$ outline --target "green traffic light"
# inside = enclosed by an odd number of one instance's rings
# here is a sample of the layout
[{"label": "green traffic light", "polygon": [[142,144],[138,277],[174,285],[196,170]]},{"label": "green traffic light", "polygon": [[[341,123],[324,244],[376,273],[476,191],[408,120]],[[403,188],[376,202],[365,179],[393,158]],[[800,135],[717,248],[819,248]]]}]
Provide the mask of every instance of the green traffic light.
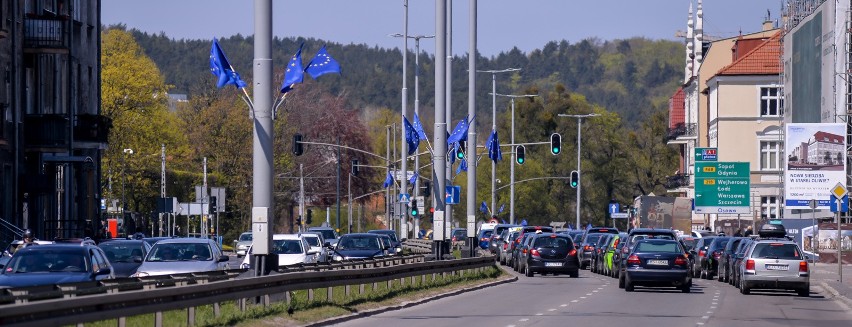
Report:
[{"label": "green traffic light", "polygon": [[557,155],[560,151],[561,150],[557,147],[554,147],[552,151],[553,153],[557,153]]},{"label": "green traffic light", "polygon": [[524,158],[518,158],[517,161],[519,164],[523,164],[524,162]]},{"label": "green traffic light", "polygon": [[464,154],[461,152],[457,152],[457,158],[460,159],[464,159]]},{"label": "green traffic light", "polygon": [[572,181],[571,184],[572,187],[576,187],[577,186],[577,182]]}]

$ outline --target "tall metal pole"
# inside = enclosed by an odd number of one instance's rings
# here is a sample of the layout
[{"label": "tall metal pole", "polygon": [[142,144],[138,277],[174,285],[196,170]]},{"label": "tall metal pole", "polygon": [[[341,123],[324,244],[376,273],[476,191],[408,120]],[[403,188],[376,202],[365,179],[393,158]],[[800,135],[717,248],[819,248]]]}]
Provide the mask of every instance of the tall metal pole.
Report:
[{"label": "tall metal pole", "polygon": [[202,206],[201,215],[201,229],[201,238],[207,238],[209,227],[209,209],[206,217],[204,211],[205,204],[209,203],[208,198],[207,169],[207,157],[203,157],[203,181],[201,199]]},{"label": "tall metal pole", "polygon": [[347,198],[348,206],[348,216],[347,233],[351,233],[352,225],[352,202],[351,183],[352,175],[351,171],[348,175],[348,183],[347,190],[348,194]]},{"label": "tall metal pole", "polygon": [[[476,206],[477,192],[476,188],[477,166],[477,141],[476,124],[472,123],[468,130],[468,154],[464,155],[468,161],[467,184],[467,241],[469,254],[472,258],[475,254],[475,244]],[[468,88],[468,117],[475,117],[476,101],[476,77],[477,19],[477,0],[469,0],[469,52],[468,75],[469,79]]]},{"label": "tall metal pole", "polygon": [[[446,118],[447,123],[452,121],[452,56],[452,22],[453,18],[452,11],[452,0],[444,0],[447,2],[446,7],[446,45],[445,68],[446,72],[445,77],[446,81],[445,86],[445,92],[446,100],[445,104]],[[444,225],[445,233],[445,237],[450,238],[446,231],[450,229],[453,221],[453,205],[445,205],[445,220]],[[449,180],[453,179],[452,164],[448,163],[445,167],[445,178]],[[446,124],[447,132],[452,133],[452,124]]]},{"label": "tall metal pole", "polygon": [[[520,71],[520,68],[507,68],[509,69],[497,70],[479,70],[476,72],[485,73],[490,73],[492,76],[492,132],[496,130],[496,98],[498,94],[496,91],[496,74],[500,73]],[[496,162],[492,160],[491,165],[491,205],[490,209],[492,214],[496,214]]]},{"label": "tall metal pole", "polygon": [[[510,224],[514,224],[515,222],[514,206],[515,192],[515,183],[514,185],[515,177],[516,151],[512,151],[512,161],[510,165]],[[515,99],[513,96],[511,99],[511,143],[515,145]]]},{"label": "tall metal pole", "polygon": [[[446,138],[447,123],[445,94],[446,90],[446,67],[444,59],[446,55],[447,17],[445,0],[436,0],[435,5],[436,28],[435,57],[435,97],[434,152],[432,157],[434,173],[433,177],[436,194],[442,194],[445,189],[446,183],[447,149]],[[435,253],[438,260],[443,257],[442,248],[445,237],[443,224],[444,212],[436,210],[433,217]],[[444,209],[444,198],[435,196],[436,208]]]},{"label": "tall metal pole", "polygon": [[[401,117],[400,125],[403,129],[403,136],[407,111],[407,72],[408,16],[408,0],[403,0],[404,4],[404,36],[403,38],[404,46],[402,50],[403,58],[403,72]],[[402,141],[400,145],[401,169],[400,194],[407,193],[408,182],[407,173],[407,167],[408,145],[407,141]],[[408,234],[407,217],[407,209],[398,214],[400,217],[400,234],[401,238],[407,238]]]},{"label": "tall metal pole", "polygon": [[581,160],[581,129],[583,117],[579,117],[577,127],[578,125],[577,149],[577,165],[578,177],[576,201],[576,222],[579,229],[580,226],[581,204],[581,189],[582,185]]},{"label": "tall metal pole", "polygon": [[[391,223],[392,219],[391,214],[391,207],[393,200],[391,197],[391,192],[392,186],[388,186],[386,189],[386,226],[389,230],[391,227]],[[387,124],[386,129],[386,156],[387,174],[390,174],[391,168],[391,149],[390,145],[391,131],[391,126]]]},{"label": "tall metal pole", "polygon": [[337,182],[336,195],[337,206],[336,215],[336,229],[339,230],[340,228],[341,205],[340,200],[340,191],[341,187],[340,182],[340,165],[341,157],[340,138],[338,133],[337,142],[337,162],[336,173],[337,179],[336,177]]},{"label": "tall metal pole", "polygon": [[[840,210],[836,213],[837,229],[837,251],[838,267],[837,265],[838,271],[839,281],[842,285],[843,280],[842,261],[842,232],[841,221]],[[839,209],[841,206],[841,200],[837,200],[837,208]]]},{"label": "tall metal pole", "polygon": [[[161,198],[165,199],[166,195],[166,159],[165,144],[161,144]],[[159,215],[158,236],[162,237],[163,227],[163,216],[167,214],[162,212]],[[151,235],[154,235],[153,231]]]},{"label": "tall metal pole", "polygon": [[254,0],[254,13],[255,20],[254,29],[253,94],[253,115],[254,121],[253,144],[253,202],[252,215],[254,240],[253,251],[254,255],[262,255],[260,262],[258,273],[265,271],[265,256],[270,253],[271,235],[270,231],[274,229],[274,204],[272,200],[273,156],[273,128],[271,111],[273,94],[272,75],[273,70],[271,45],[272,33],[272,0]]},{"label": "tall metal pole", "polygon": [[300,183],[300,190],[299,211],[300,223],[297,227],[297,232],[301,232],[304,230],[302,229],[305,219],[305,194],[304,181],[303,168],[303,164],[299,163]]}]

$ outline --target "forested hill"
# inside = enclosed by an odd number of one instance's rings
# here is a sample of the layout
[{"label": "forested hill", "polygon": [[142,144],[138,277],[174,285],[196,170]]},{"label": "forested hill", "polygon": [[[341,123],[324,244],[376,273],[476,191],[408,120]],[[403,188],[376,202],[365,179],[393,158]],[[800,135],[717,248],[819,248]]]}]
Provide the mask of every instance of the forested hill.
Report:
[{"label": "forested hill", "polygon": [[[497,93],[520,92],[527,87],[536,86],[540,89],[562,82],[570,91],[585,95],[589,101],[621,115],[626,124],[634,127],[652,112],[666,107],[668,98],[674,91],[682,77],[683,45],[672,41],[633,38],[625,40],[605,41],[589,39],[573,43],[564,40],[551,42],[527,54],[514,47],[491,58],[478,58],[478,69],[522,68],[513,76],[498,76]],[[321,76],[320,84],[336,94],[345,94],[354,105],[398,108],[400,104],[402,56],[400,50],[371,47],[361,44],[337,44],[315,39],[291,38],[276,38],[273,42],[273,62],[275,66],[275,82],[280,84],[283,68],[302,42],[305,46],[302,55],[305,65],[323,44],[327,44],[328,52],[341,63],[343,74],[339,77]],[[131,30],[137,41],[158,66],[169,84],[174,85],[172,92],[192,94],[215,84],[207,64],[212,40],[174,40],[163,34],[149,34]],[[246,80],[250,80],[253,55],[253,38],[237,35],[220,39],[220,43],[232,65]],[[463,116],[467,111],[467,56],[453,59],[453,108],[459,108],[454,116]],[[434,57],[421,52],[420,61],[422,73],[420,81],[421,104],[426,108],[433,108],[434,80]],[[480,74],[477,83],[478,110],[490,117],[491,93],[491,74]],[[411,48],[409,59],[409,99],[414,99],[414,54]],[[507,108],[504,103],[497,108]]]}]

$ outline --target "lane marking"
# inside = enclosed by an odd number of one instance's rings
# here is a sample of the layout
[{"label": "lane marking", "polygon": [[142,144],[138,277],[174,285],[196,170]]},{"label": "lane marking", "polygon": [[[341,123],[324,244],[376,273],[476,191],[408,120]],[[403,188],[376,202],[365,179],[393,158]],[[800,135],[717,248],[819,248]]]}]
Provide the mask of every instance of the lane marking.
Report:
[{"label": "lane marking", "polygon": [[[580,299],[587,299],[585,298],[587,297],[584,296],[580,297]],[[590,294],[589,293],[589,295],[590,295]]]},{"label": "lane marking", "polygon": [[718,308],[716,306],[712,306],[709,308],[713,309]]},{"label": "lane marking", "polygon": [[567,304],[563,304],[559,306],[563,307],[567,307],[569,305]]},{"label": "lane marking", "polygon": [[594,295],[592,293],[588,293],[585,295],[589,296]]},{"label": "lane marking", "polygon": [[710,314],[714,313],[712,312],[714,311],[708,311],[705,313]]},{"label": "lane marking", "polygon": [[556,311],[556,309],[549,309],[547,310],[551,312]]},{"label": "lane marking", "polygon": [[705,319],[709,319],[709,316],[703,316],[700,318]]},{"label": "lane marking", "polygon": [[579,301],[577,300],[572,300],[571,303],[576,303]]},{"label": "lane marking", "polygon": [[523,318],[518,321],[520,322],[525,322],[529,320],[528,318]]},{"label": "lane marking", "polygon": [[698,322],[695,324],[700,325],[704,325],[704,323],[702,322]]},{"label": "lane marking", "polygon": [[543,316],[543,313],[537,313],[534,315],[539,316]]}]

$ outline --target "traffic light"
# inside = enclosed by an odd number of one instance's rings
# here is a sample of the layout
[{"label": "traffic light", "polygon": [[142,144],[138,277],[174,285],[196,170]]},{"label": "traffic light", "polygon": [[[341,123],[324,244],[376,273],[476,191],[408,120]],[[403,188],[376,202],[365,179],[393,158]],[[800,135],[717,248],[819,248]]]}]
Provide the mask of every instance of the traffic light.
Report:
[{"label": "traffic light", "polygon": [[575,170],[571,172],[570,181],[570,185],[572,188],[576,188],[578,187],[579,179],[579,172]]},{"label": "traffic light", "polygon": [[410,212],[411,216],[417,216],[419,215],[418,208],[418,203],[416,199],[412,199],[410,203]]},{"label": "traffic light", "polygon": [[465,158],[466,146],[466,141],[459,141],[458,144],[458,148],[456,152],[456,155],[457,159],[463,159]]},{"label": "traffic light", "polygon": [[424,181],[424,194],[427,196],[429,196],[431,191],[431,182],[429,181]]},{"label": "traffic light", "polygon": [[310,225],[312,222],[312,210],[310,209],[307,210],[307,215],[306,224]]},{"label": "traffic light", "polygon": [[359,162],[358,160],[352,160],[352,176],[358,176],[359,168],[358,166]]},{"label": "traffic light", "polygon": [[557,133],[553,133],[551,136],[551,153],[554,155],[558,155],[561,151],[561,135]]},{"label": "traffic light", "polygon": [[212,212],[218,212],[217,199],[217,197],[215,196],[211,196],[210,199],[210,206],[209,211]]},{"label": "traffic light", "polygon": [[303,152],[302,135],[300,134],[294,134],[293,139],[293,154],[297,156],[299,156],[303,154]]},{"label": "traffic light", "polygon": [[525,160],[525,149],[524,145],[518,145],[516,149],[516,161],[518,165],[520,165],[524,164]]}]

